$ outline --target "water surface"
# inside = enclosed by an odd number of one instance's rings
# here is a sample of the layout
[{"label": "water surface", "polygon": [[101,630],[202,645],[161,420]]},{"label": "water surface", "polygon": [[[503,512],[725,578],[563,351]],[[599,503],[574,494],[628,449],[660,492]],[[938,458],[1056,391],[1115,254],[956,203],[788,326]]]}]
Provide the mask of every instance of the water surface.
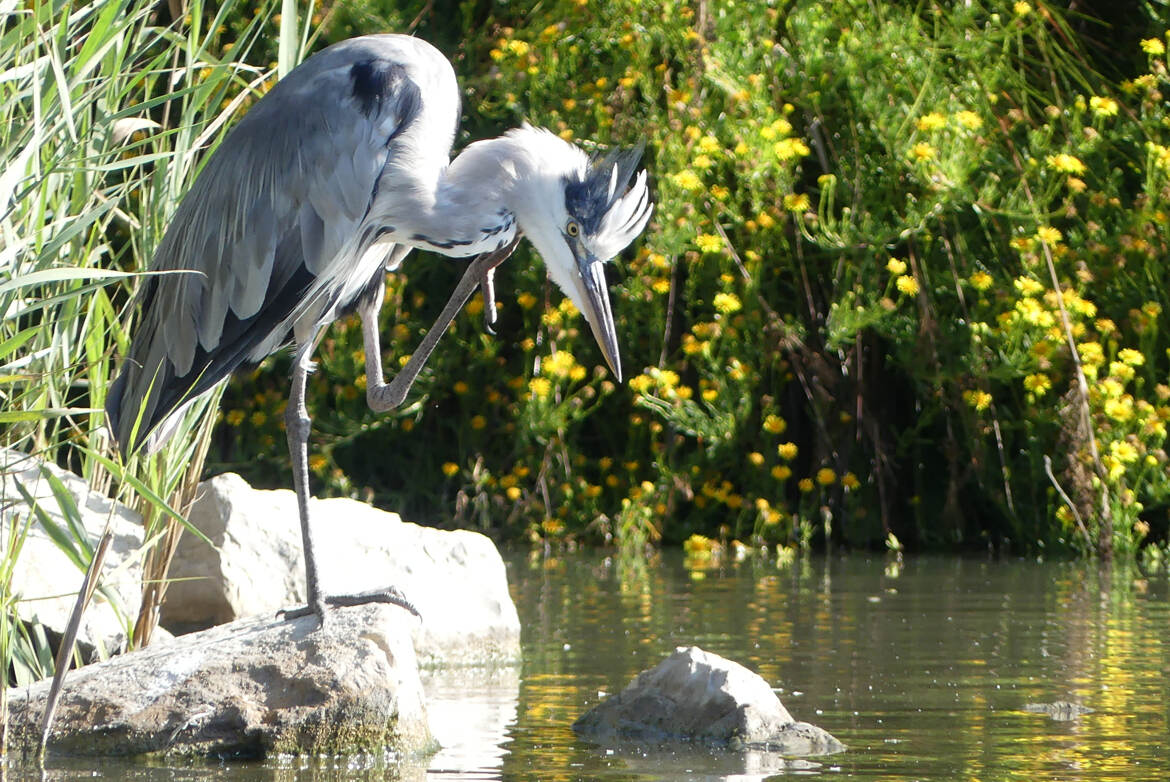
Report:
[{"label": "water surface", "polygon": [[[897,562],[857,556],[799,559],[786,568],[751,560],[699,572],[688,570],[679,556],[661,555],[643,569],[621,567],[598,553],[546,557],[525,552],[507,556],[510,582],[523,625],[524,665],[518,670],[432,674],[426,679],[433,729],[446,748],[426,763],[393,768],[361,759],[182,768],[64,767],[58,762],[46,779],[104,778],[263,780],[419,779],[436,780],[749,780],[792,775],[869,780],[1170,780],[1170,657],[1165,639],[1170,628],[1167,581],[1130,570],[1104,570],[1084,564],[928,558]],[[569,728],[576,716],[682,645],[696,645],[749,666],[772,684],[793,716],[825,727],[850,748],[844,754],[797,760],[772,755],[593,745],[577,740]],[[1072,721],[1023,710],[1026,703],[1075,703],[1094,710]]]}]

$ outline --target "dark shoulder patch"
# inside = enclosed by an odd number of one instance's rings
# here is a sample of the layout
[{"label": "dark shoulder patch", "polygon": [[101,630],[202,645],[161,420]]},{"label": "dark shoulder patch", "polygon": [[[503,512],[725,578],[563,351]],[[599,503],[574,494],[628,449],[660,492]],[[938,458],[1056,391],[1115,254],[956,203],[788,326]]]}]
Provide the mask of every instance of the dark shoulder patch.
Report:
[{"label": "dark shoulder patch", "polygon": [[398,63],[376,58],[369,58],[353,63],[350,73],[352,95],[358,102],[362,112],[368,116],[385,109],[385,103],[392,101],[398,103],[397,109],[400,127],[408,123],[419,110],[419,94],[417,86],[408,78],[405,68]]}]

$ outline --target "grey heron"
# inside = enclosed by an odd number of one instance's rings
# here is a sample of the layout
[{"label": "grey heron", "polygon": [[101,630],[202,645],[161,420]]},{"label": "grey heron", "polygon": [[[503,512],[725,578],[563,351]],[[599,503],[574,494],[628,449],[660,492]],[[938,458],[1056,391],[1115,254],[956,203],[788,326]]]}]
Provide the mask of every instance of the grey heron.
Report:
[{"label": "grey heron", "polygon": [[[583,313],[611,370],[620,381],[619,350],[602,266],[641,233],[653,209],[638,148],[592,156],[551,132],[525,125],[496,138],[474,142],[450,159],[460,115],[459,88],[450,62],[433,46],[413,37],[387,34],[355,38],[330,46],[295,68],[251,108],[214,151],[174,215],[149,268],[172,273],[146,277],[140,292],[141,315],[119,375],[108,391],[107,420],[123,454],[160,444],[182,407],[217,384],[242,364],[255,362],[291,343],[294,359],[285,420],[303,541],[308,604],[293,615],[316,614],[324,625],[326,606],[376,601],[414,607],[395,589],[350,596],[322,594],[310,525],[307,447],[311,423],[304,399],[312,352],[325,326],[354,309],[362,321],[369,407],[384,412],[400,403],[443,330],[481,282],[488,314],[494,313],[490,275],[524,234],[543,258],[549,275]],[[455,257],[476,256],[420,348],[391,384],[384,382],[377,320],[387,271],[398,270],[413,247]]]}]

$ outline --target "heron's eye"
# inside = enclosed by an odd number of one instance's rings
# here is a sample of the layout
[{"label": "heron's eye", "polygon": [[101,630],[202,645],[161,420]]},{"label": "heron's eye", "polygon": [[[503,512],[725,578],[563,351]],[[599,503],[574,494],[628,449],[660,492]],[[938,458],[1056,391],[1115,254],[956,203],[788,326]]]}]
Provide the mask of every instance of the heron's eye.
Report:
[{"label": "heron's eye", "polygon": [[566,225],[566,232],[569,237],[577,237],[580,232],[580,225],[574,220],[570,219]]}]

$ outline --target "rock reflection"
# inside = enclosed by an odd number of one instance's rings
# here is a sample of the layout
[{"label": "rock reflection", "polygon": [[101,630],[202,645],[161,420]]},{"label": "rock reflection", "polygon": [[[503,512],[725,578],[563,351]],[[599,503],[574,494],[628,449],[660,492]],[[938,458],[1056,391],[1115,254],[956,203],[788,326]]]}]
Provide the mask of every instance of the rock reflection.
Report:
[{"label": "rock reflection", "polygon": [[503,667],[487,670],[480,668],[423,671],[422,676],[431,731],[441,748],[429,761],[425,777],[429,780],[498,779],[510,740],[509,731],[517,720],[520,686],[520,671],[518,667]]}]

